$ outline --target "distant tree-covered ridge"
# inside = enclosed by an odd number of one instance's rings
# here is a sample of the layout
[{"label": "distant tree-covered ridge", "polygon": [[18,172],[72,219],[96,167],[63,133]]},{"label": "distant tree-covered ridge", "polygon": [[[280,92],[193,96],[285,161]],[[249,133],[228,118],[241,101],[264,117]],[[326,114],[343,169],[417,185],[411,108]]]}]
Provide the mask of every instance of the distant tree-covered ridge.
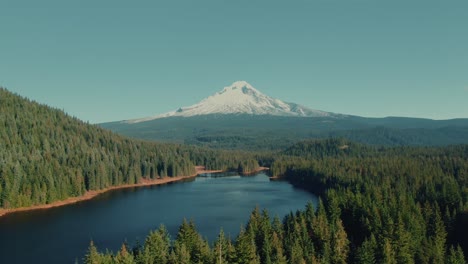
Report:
[{"label": "distant tree-covered ridge", "polygon": [[311,139],[321,139],[342,137],[365,144],[391,146],[443,146],[468,143],[468,119],[435,120],[415,118],[400,118],[396,117],[380,118],[368,118],[352,116],[332,117],[293,117],[262,115],[232,114],[218,114],[216,115],[204,115],[188,117],[176,117],[160,118],[144,122],[115,122],[99,124],[103,127],[123,135],[141,139],[181,143],[220,149],[263,150],[280,150],[300,141]]},{"label": "distant tree-covered ridge", "polygon": [[225,152],[171,144],[164,144],[128,139],[94,125],[88,124],[66,114],[62,111],[34,102],[0,88],[0,208],[7,209],[49,203],[71,197],[80,196],[91,190],[98,190],[117,185],[139,183],[143,178],[152,179],[169,176],[191,175],[195,173],[194,165],[204,165],[209,169],[238,170],[242,172],[249,172],[257,169],[258,164],[252,155],[241,152]]}]

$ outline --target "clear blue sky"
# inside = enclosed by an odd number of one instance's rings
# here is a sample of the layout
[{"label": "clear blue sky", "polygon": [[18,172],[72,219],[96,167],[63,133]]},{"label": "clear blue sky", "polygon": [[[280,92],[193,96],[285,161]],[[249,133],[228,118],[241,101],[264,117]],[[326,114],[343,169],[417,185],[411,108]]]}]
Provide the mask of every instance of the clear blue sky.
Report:
[{"label": "clear blue sky", "polygon": [[409,116],[442,119],[468,117],[468,1],[436,0],[378,0],[228,1],[178,1],[42,1],[0,0],[0,85],[29,98],[64,110],[74,116],[92,123],[137,118],[162,113],[195,103],[237,80],[245,80],[267,95],[321,110],[372,117],[395,116]]}]

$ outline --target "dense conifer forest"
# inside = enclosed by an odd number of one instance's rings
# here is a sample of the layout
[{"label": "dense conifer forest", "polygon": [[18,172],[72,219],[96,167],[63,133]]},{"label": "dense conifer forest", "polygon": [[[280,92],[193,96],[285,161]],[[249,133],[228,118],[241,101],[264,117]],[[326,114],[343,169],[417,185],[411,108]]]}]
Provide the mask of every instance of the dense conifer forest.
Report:
[{"label": "dense conifer forest", "polygon": [[91,190],[98,190],[117,185],[138,183],[143,179],[151,179],[184,175],[193,175],[195,171],[194,165],[203,165],[208,169],[237,170],[242,173],[247,173],[257,169],[258,165],[252,154],[237,152],[216,151],[173,144],[164,144],[128,139],[94,125],[88,124],[66,114],[62,111],[36,103],[0,88],[0,208],[7,209],[42,204],[46,204],[72,197],[80,196]]},{"label": "dense conifer forest", "polygon": [[367,146],[340,139],[320,140],[299,143],[276,155],[271,166],[272,175],[286,180],[299,187],[307,189],[321,196],[318,208],[313,208],[312,204],[306,205],[304,210],[290,213],[282,219],[270,219],[268,212],[255,209],[252,213],[245,229],[241,229],[238,237],[229,240],[221,231],[218,239],[210,244],[198,234],[193,223],[184,221],[175,240],[171,240],[163,227],[150,233],[144,244],[133,247],[124,244],[118,253],[100,253],[92,243],[85,258],[85,263],[465,263],[468,232],[468,146],[464,145],[440,148],[406,147],[388,148]]},{"label": "dense conifer forest", "polygon": [[88,191],[155,178],[195,174],[194,165],[202,165],[209,169],[234,170],[244,174],[253,171],[260,165],[270,167],[271,175],[317,194],[321,199],[317,208],[308,203],[303,211],[293,212],[281,219],[271,219],[267,212],[256,208],[236,238],[228,238],[221,231],[217,240],[210,244],[197,231],[194,223],[183,221],[177,236],[172,239],[164,227],[151,232],[142,245],[123,245],[120,251],[101,253],[92,242],[85,258],[84,263],[464,263],[468,247],[468,145],[457,145],[442,147],[387,147],[364,145],[342,139],[314,140],[297,143],[282,151],[261,153],[218,150],[173,144],[165,144],[129,139],[69,116],[62,111],[33,102],[0,88],[0,207],[5,209],[48,203],[84,194]]},{"label": "dense conifer forest", "polygon": [[[350,250],[346,258],[347,262],[364,263],[462,263],[453,261],[455,253],[461,256],[462,252],[460,246],[467,252],[468,218],[468,145],[462,145],[437,148],[431,147],[404,147],[388,148],[367,146],[341,140],[332,139],[323,141],[311,141],[298,144],[283,152],[283,156],[272,163],[271,174],[287,180],[295,185],[308,189],[321,196],[331,224],[337,219],[342,222],[349,242]],[[327,260],[326,251],[319,251],[318,258]]]}]

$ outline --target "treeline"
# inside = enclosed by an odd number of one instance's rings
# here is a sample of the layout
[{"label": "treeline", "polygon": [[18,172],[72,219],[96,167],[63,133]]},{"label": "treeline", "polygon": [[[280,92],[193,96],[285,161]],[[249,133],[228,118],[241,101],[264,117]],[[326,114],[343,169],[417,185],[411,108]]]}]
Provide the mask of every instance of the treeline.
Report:
[{"label": "treeline", "polygon": [[[278,218],[271,219],[266,210],[260,212],[257,207],[251,214],[245,229],[241,228],[239,235],[233,240],[225,236],[224,232],[221,230],[216,240],[211,246],[197,231],[193,222],[184,220],[179,229],[176,239],[172,241],[165,227],[161,226],[158,230],[150,232],[143,245],[138,245],[130,249],[127,244],[123,244],[120,250],[115,254],[110,252],[100,253],[92,241],[84,259],[84,263],[136,263],[140,264],[153,263],[164,264],[175,263],[247,263],[251,264],[260,263],[306,263],[305,261],[313,260],[313,246],[312,241],[304,241],[305,235],[313,226],[321,224],[322,217],[329,218],[325,215],[318,215],[309,203],[306,210],[286,217],[283,224]],[[349,250],[346,242],[335,239],[334,243],[344,243],[344,251]],[[345,235],[341,224],[341,229],[337,227],[336,232]],[[317,239],[322,239],[322,234],[315,233]],[[325,213],[322,206],[318,214]],[[346,236],[339,238],[346,240]]]},{"label": "treeline", "polygon": [[[394,224],[393,239],[386,239],[382,242],[374,236],[364,242],[362,247],[353,253],[353,244],[348,235],[340,216],[340,210],[336,203],[329,208],[320,200],[317,210],[309,203],[304,210],[288,214],[282,222],[276,217],[272,220],[266,210],[260,212],[257,207],[251,214],[245,229],[241,228],[239,235],[233,240],[225,236],[222,230],[212,245],[198,233],[194,223],[184,220],[179,229],[176,239],[172,241],[166,228],[162,225],[158,230],[152,231],[146,238],[143,245],[138,244],[131,248],[125,242],[117,253],[108,252],[100,253],[92,241],[83,260],[87,264],[109,264],[113,263],[144,264],[156,263],[161,264],[199,263],[212,264],[226,263],[253,264],[257,263],[276,264],[297,263],[301,264],[330,263],[415,263],[408,252],[411,248],[409,244],[410,238],[404,229],[405,224],[401,218]],[[452,246],[447,250],[440,248],[445,253],[440,258],[430,259],[428,263],[444,263],[451,264],[466,263],[462,248]],[[441,219],[434,217],[434,232],[440,236],[441,229],[443,224]],[[427,260],[434,254],[421,248],[421,253],[428,253]]]},{"label": "treeline", "polygon": [[259,155],[253,152],[237,151],[218,150],[206,148],[197,147],[193,146],[183,146],[189,154],[189,159],[194,163],[198,165],[203,165],[208,170],[214,170],[233,171],[238,172],[243,174],[247,174],[258,170],[259,166]]},{"label": "treeline", "polygon": [[230,153],[173,144],[162,144],[129,139],[69,116],[62,111],[36,103],[0,88],[0,207],[5,209],[42,204],[46,204],[71,197],[79,196],[90,190],[97,190],[117,185],[138,183],[143,179],[151,179],[170,176],[191,175],[195,173],[194,165],[203,165],[207,168],[233,170],[241,169],[247,171],[256,169],[258,164],[252,155],[240,152]]},{"label": "treeline", "polygon": [[[453,144],[467,144],[466,136],[468,133],[468,127],[461,122],[458,124],[454,123],[436,128],[398,128],[394,127],[390,124],[364,129],[356,129],[330,132],[327,136],[334,138],[339,137],[346,138],[355,142],[358,142],[366,144],[392,146],[445,146]],[[408,122],[416,123],[417,121],[413,120]]]},{"label": "treeline", "polygon": [[468,146],[456,146],[441,148],[418,148],[414,147],[382,148],[358,145],[342,140],[325,140],[304,142],[287,150],[271,165],[271,174],[281,177],[300,187],[306,188],[323,197],[325,210],[342,222],[348,238],[350,250],[345,258],[348,263],[453,263],[454,254],[462,255],[460,244],[466,252],[468,244],[467,238],[468,232]]}]

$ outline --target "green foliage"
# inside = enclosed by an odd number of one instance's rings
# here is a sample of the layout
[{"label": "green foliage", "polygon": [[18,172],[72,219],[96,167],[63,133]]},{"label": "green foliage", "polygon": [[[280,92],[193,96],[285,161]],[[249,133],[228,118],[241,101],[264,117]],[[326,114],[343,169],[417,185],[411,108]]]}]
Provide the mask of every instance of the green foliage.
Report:
[{"label": "green foliage", "polygon": [[[273,175],[287,180],[295,185],[312,191],[324,198],[319,203],[317,214],[310,221],[313,228],[309,233],[315,248],[316,256],[319,260],[334,263],[341,263],[353,261],[357,263],[443,263],[449,258],[453,259],[460,258],[454,249],[449,251],[452,245],[460,244],[466,248],[466,240],[457,233],[464,232],[466,224],[466,204],[468,200],[468,146],[463,145],[440,148],[426,147],[396,147],[390,148],[365,146],[342,140],[306,141],[293,146],[283,152],[273,163],[270,170]],[[289,243],[286,238],[286,248],[293,248]],[[300,225],[288,228],[300,230]],[[356,251],[348,250],[355,247]],[[345,249],[340,253],[341,248]]]},{"label": "green foliage", "polygon": [[151,231],[147,238],[146,238],[144,246],[142,250],[138,252],[136,257],[137,263],[145,264],[156,263],[167,263],[169,256],[169,251],[171,244],[170,237],[166,228],[162,224],[157,231]]},{"label": "green foliage", "polygon": [[132,184],[151,179],[195,174],[194,164],[205,166],[207,169],[238,170],[242,173],[249,173],[258,169],[257,157],[250,153],[220,151],[170,144],[155,143],[128,139],[96,126],[85,123],[58,110],[33,102],[0,88],[0,208],[8,209],[50,203],[72,197],[81,196],[87,192],[124,184]]},{"label": "green foliage", "polygon": [[377,263],[376,260],[376,256],[377,246],[378,248],[377,242],[374,236],[371,236],[371,238],[366,238],[359,248],[356,255],[356,259],[355,263],[369,264],[373,264]]},{"label": "green foliage", "polygon": [[133,264],[135,263],[133,254],[129,253],[127,247],[125,244],[123,244],[120,250],[116,255],[113,262],[116,264]]},{"label": "green foliage", "polygon": [[225,263],[230,263],[232,259],[233,260],[235,256],[234,254],[235,250],[233,245],[231,241],[225,237],[224,230],[223,232],[222,228],[218,236],[218,237],[213,246],[212,253],[214,261],[214,263],[220,264]]},{"label": "green foliage", "polygon": [[203,239],[196,229],[195,225],[193,221],[187,222],[185,218],[181,226],[180,226],[175,244],[181,250],[185,249],[188,253],[189,259],[191,263],[206,263],[211,262],[212,254],[209,246],[207,241]]},{"label": "green foliage", "polygon": [[[306,205],[305,210],[290,214],[285,217],[282,223],[276,218],[271,221],[266,209],[261,212],[256,207],[251,213],[246,229],[241,228],[239,235],[235,238],[234,242],[227,238],[222,230],[211,247],[197,231],[194,223],[184,220],[180,227],[176,239],[171,241],[164,226],[160,227],[158,231],[151,231],[140,250],[128,251],[125,243],[116,255],[109,253],[103,254],[99,253],[92,242],[85,258],[85,263],[208,263],[216,264],[229,263],[268,263],[275,264],[298,263],[361,263],[365,264],[384,263],[465,263],[464,254],[460,246],[451,246],[446,250],[439,252],[434,247],[438,239],[444,239],[444,229],[440,226],[441,222],[436,210],[429,215],[429,221],[434,223],[432,227],[428,227],[427,234],[423,239],[433,242],[415,247],[412,243],[420,243],[412,239],[413,232],[407,229],[408,224],[400,217],[395,221],[383,221],[391,226],[384,224],[361,241],[349,240],[348,236],[354,232],[347,232],[343,213],[337,218],[332,214],[327,213],[328,203],[320,201],[317,210],[313,210],[311,204]],[[416,250],[423,250],[428,258],[421,258],[416,255]],[[445,241],[443,248],[448,247]],[[358,248],[353,252],[352,247]]]},{"label": "green foliage", "polygon": [[101,263],[101,255],[97,250],[96,246],[95,246],[93,241],[91,241],[87,252],[84,258],[84,263],[87,264],[97,264]]},{"label": "green foliage", "polygon": [[448,255],[446,263],[449,264],[466,264],[463,251],[460,246],[455,247],[451,246],[449,255]]},{"label": "green foliage", "polygon": [[153,177],[167,176],[190,175],[195,173],[193,163],[189,157],[188,151],[181,146],[134,141],[117,135],[96,126],[90,125],[67,115],[61,111],[47,107],[20,97],[0,88],[0,204],[4,208],[14,208],[49,203],[75,196],[79,196],[90,190],[97,190],[117,185],[137,183],[144,179],[150,179],[150,171],[153,171]]},{"label": "green foliage", "polygon": [[240,233],[237,238],[235,244],[235,263],[244,264],[250,263],[255,264],[255,263],[260,263],[259,255],[258,257],[257,253],[257,249],[254,238],[254,234],[247,231],[243,229],[241,229]]}]

